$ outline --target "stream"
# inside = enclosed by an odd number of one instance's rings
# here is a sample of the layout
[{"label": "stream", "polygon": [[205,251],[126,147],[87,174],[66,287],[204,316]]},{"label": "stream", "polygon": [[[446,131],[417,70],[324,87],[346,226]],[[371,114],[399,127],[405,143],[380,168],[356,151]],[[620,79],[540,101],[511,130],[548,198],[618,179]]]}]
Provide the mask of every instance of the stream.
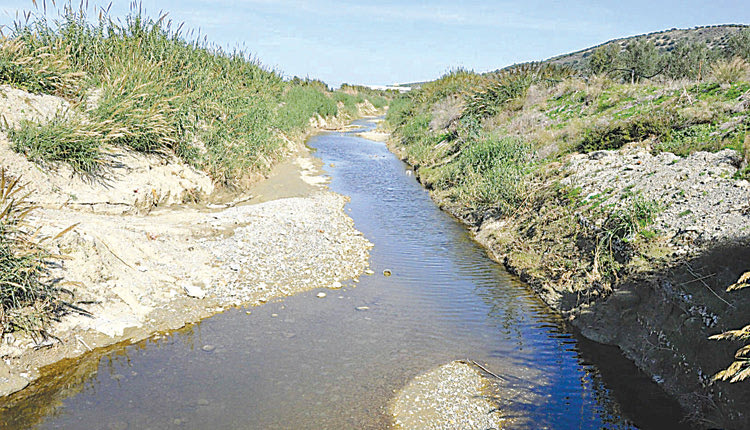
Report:
[{"label": "stream", "polygon": [[67,364],[62,373],[0,420],[16,428],[69,429],[380,429],[389,427],[388,402],[411,378],[456,359],[472,359],[497,375],[504,415],[524,418],[532,429],[675,429],[682,413],[676,403],[614,348],[598,345],[579,337],[523,284],[487,256],[461,224],[438,209],[405,165],[389,152],[384,144],[359,138],[354,133],[375,128],[374,120],[356,120],[357,131],[323,133],[307,141],[324,164],[333,191],[352,197],[346,209],[358,228],[374,245],[370,262],[374,275],[360,277],[360,283],[345,282],[342,290],[326,290],[327,298],[317,298],[318,289],[249,309],[233,309],[160,338],[118,346]]}]

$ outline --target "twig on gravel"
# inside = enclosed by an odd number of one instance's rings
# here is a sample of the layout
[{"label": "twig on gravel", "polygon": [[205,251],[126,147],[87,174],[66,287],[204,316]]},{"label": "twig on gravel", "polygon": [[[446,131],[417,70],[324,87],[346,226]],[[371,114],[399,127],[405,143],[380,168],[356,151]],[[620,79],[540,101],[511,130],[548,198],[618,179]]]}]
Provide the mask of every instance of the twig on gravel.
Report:
[{"label": "twig on gravel", "polygon": [[111,250],[111,249],[102,239],[97,236],[94,237],[112,254],[112,255],[128,267],[134,270],[136,270],[135,268],[126,262],[115,253]]}]

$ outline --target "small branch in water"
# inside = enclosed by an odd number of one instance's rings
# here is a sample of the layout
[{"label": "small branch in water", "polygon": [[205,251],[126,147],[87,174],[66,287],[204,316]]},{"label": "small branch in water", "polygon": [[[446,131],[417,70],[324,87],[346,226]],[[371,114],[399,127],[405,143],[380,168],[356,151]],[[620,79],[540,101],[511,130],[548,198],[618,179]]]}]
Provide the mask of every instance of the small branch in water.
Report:
[{"label": "small branch in water", "polygon": [[507,379],[492,372],[485,367],[473,360],[467,358],[466,362],[472,364],[477,367],[481,369],[483,371],[495,377],[496,378],[507,381]]}]

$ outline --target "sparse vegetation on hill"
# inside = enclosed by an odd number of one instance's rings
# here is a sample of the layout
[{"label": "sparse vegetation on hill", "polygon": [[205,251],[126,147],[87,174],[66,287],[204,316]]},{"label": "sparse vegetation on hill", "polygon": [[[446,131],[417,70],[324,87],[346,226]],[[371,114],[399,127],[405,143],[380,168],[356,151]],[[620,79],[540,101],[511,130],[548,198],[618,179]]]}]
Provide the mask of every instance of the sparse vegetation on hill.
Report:
[{"label": "sparse vegetation on hill", "polygon": [[[747,25],[734,25],[724,25],[708,26],[689,29],[672,29],[641,35],[608,41],[599,45],[571,53],[557,56],[546,61],[579,69],[585,68],[597,51],[608,50],[620,51],[630,44],[639,43],[645,43],[653,45],[661,55],[666,55],[674,53],[684,46],[698,46],[714,52],[731,52],[730,56],[740,55],[737,50],[738,45],[742,45],[742,41],[737,39],[738,34],[749,30]],[[741,37],[746,37],[746,33]]]}]

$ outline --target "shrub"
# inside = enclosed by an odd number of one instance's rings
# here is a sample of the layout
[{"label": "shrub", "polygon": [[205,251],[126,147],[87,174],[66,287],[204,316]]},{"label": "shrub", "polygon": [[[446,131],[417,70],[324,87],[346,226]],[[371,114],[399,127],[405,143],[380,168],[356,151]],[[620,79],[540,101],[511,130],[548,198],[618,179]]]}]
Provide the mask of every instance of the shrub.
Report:
[{"label": "shrub", "polygon": [[669,139],[674,130],[683,128],[685,123],[676,110],[668,108],[663,108],[653,112],[649,112],[603,125],[595,126],[584,131],[577,149],[581,152],[590,152],[600,150],[611,150],[618,149],[631,142],[641,141],[651,137],[663,140]]},{"label": "shrub", "polygon": [[[572,70],[568,67],[551,64],[528,63],[510,67],[495,73],[484,83],[466,97],[465,115],[483,118],[495,115],[505,108],[511,101],[520,100],[526,97],[527,92],[532,84],[538,84],[549,86],[557,84],[572,76]],[[519,104],[519,109],[523,104]]]},{"label": "shrub", "polygon": [[615,43],[611,43],[597,48],[596,48],[587,59],[586,68],[590,75],[596,75],[609,73],[611,71],[615,68],[620,50],[621,50],[619,45]]},{"label": "shrub", "polygon": [[624,81],[632,83],[638,82],[642,79],[649,79],[657,75],[660,71],[662,67],[662,62],[661,57],[657,49],[651,41],[635,41],[628,44],[618,57],[618,62],[622,70],[622,77]]},{"label": "shrub", "polygon": [[525,176],[530,166],[531,147],[520,139],[509,137],[500,137],[492,135],[484,135],[477,140],[469,143],[464,147],[450,172],[446,182],[457,186],[457,195],[464,203],[481,208],[493,207],[505,214],[509,213],[520,204],[526,189]]},{"label": "shrub", "polygon": [[728,58],[733,58],[738,57],[750,62],[750,29],[745,28],[737,32],[728,38],[726,53]]},{"label": "shrub", "polygon": [[665,72],[667,76],[673,79],[679,79],[684,78],[701,80],[707,73],[714,56],[711,50],[705,45],[697,42],[689,43],[682,41],[666,56],[666,60],[667,64]]},{"label": "shrub", "polygon": [[735,83],[746,78],[750,70],[750,66],[746,61],[739,57],[736,57],[731,60],[719,60],[712,66],[711,71],[713,77],[718,83],[725,84]]}]

